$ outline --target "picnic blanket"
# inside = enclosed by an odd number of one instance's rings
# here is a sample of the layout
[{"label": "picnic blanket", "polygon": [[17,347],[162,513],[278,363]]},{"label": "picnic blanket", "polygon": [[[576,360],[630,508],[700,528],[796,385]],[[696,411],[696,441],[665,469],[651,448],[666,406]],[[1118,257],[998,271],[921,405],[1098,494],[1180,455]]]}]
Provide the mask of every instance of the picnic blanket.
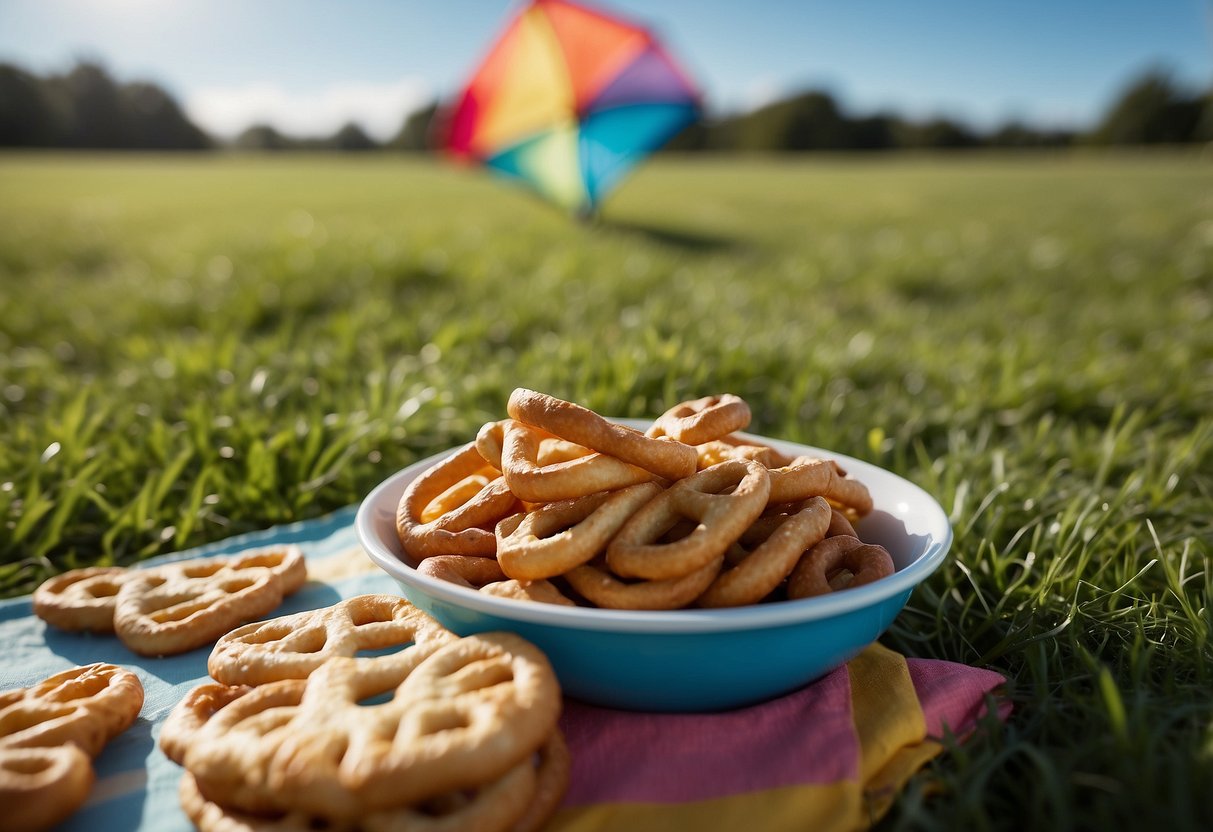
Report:
[{"label": "picnic blanket", "polygon": [[[1002,719],[1010,712],[1006,700],[993,697],[1005,679],[993,672],[942,661],[908,658],[875,644],[845,666],[797,692],[755,706],[714,714],[648,714],[613,710],[566,700],[561,722],[572,756],[571,782],[564,803],[548,828],[556,832],[595,832],[692,828],[705,832],[741,829],[786,830],[845,830],[867,827],[885,813],[903,783],[944,748],[939,738],[969,734],[992,702]],[[190,688],[205,679],[209,647],[172,657],[149,659],[132,654],[115,637],[56,632],[33,615],[29,597],[0,602],[1,689],[29,686],[55,673],[77,665],[103,661],[134,669],[145,687],[145,702],[137,723],[110,743],[95,761],[97,779],[87,803],[61,827],[67,830],[135,830],[171,832],[193,828],[178,805],[177,790],[182,771],[158,750],[159,731],[171,710]],[[274,616],[327,606],[354,595],[397,591],[396,585],[361,552],[353,530],[353,507],[316,520],[273,528],[170,556],[160,561],[232,553],[249,547],[291,542],[301,546],[309,563],[309,584],[285,601]]]}]

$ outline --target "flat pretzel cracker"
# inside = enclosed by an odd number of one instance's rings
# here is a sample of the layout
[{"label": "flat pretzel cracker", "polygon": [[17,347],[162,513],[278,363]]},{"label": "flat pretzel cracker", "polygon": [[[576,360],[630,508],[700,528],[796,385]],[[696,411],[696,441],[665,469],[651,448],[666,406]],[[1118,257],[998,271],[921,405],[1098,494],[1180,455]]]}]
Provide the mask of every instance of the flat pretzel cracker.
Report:
[{"label": "flat pretzel cracker", "polygon": [[368,812],[354,819],[333,819],[323,814],[294,809],[259,815],[225,807],[203,795],[194,777],[187,772],[180,783],[179,797],[182,808],[200,832],[314,832],[319,829],[329,832],[507,832],[528,810],[528,805],[537,791],[535,765],[524,759],[495,781],[455,795],[444,801],[432,801],[436,806],[404,806]]},{"label": "flat pretzel cracker", "polygon": [[[299,810],[342,819],[425,800],[455,789],[470,788],[496,779],[536,750],[554,730],[560,707],[559,687],[544,654],[512,633],[495,633],[459,639],[442,645],[417,643],[393,655],[361,659],[336,657],[323,664],[305,680],[275,682],[260,686],[219,709],[193,736],[184,755],[184,766],[194,775],[202,793],[232,808],[256,812]],[[391,699],[367,707],[358,703],[390,692]]]},{"label": "flat pretzel cracker", "polygon": [[38,617],[60,630],[112,633],[116,597],[122,585],[136,573],[122,567],[87,567],[66,572],[44,581],[33,593],[33,610]]},{"label": "flat pretzel cracker", "polygon": [[0,749],[44,747],[74,744],[91,757],[99,753],[105,743],[132,724],[142,707],[144,696],[142,685],[134,673],[113,665],[97,663],[63,671],[29,688],[0,692]]},{"label": "flat pretzel cracker", "polygon": [[296,591],[306,582],[306,568],[302,552],[297,546],[287,545],[250,550],[234,556],[205,558],[137,571],[123,586],[118,594],[113,627],[125,645],[141,655],[157,656],[181,653],[212,642],[234,627],[271,612],[280,604],[284,596]]},{"label": "flat pretzel cracker", "polygon": [[385,595],[362,595],[340,602],[330,607],[248,624],[231,631],[218,640],[208,660],[208,671],[215,680],[227,685],[258,685],[280,680],[305,678],[331,658],[355,656],[360,650],[375,650],[415,643],[447,643],[458,638],[426,613],[399,596]]},{"label": "flat pretzel cracker", "polygon": [[74,744],[47,748],[0,748],[0,803],[3,813],[0,827],[11,832],[35,832],[48,829],[67,818],[86,800],[95,778],[89,756]]},{"label": "flat pretzel cracker", "polygon": [[98,663],[65,670],[31,687],[6,691],[0,694],[0,828],[17,832],[47,829],[67,817],[85,801],[94,779],[90,758],[99,753],[106,742],[132,724],[141,710],[144,696],[142,685],[133,672],[111,665]]}]

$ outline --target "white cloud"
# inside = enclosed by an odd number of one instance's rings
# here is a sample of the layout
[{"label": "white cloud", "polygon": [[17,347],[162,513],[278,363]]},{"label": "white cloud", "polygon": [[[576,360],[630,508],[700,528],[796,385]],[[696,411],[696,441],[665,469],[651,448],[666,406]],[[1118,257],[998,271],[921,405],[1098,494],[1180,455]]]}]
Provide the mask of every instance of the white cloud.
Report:
[{"label": "white cloud", "polygon": [[742,93],[740,104],[743,110],[751,111],[775,102],[787,93],[787,82],[777,77],[768,75],[752,79]]},{"label": "white cloud", "polygon": [[349,121],[358,122],[374,139],[385,140],[395,135],[407,114],[429,103],[432,97],[430,86],[419,78],[408,77],[390,83],[348,83],[327,85],[307,92],[293,92],[271,83],[252,84],[238,87],[199,88],[186,96],[185,109],[193,120],[207,131],[222,137],[231,138],[253,124],[269,124],[286,134],[296,136],[321,136],[331,134]]},{"label": "white cloud", "polygon": [[708,112],[715,116],[728,116],[750,112],[781,99],[796,89],[785,80],[768,74],[752,78],[746,83],[733,85],[724,89],[708,90],[706,105]]}]

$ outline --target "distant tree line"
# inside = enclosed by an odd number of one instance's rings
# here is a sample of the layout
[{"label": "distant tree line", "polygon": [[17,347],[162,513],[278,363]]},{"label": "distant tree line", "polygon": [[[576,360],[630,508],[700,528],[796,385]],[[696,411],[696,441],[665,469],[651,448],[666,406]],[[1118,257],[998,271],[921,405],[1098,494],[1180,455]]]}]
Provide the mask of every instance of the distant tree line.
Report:
[{"label": "distant tree line", "polygon": [[[1155,68],[1127,86],[1094,128],[1086,131],[1051,130],[1014,122],[986,132],[944,117],[915,122],[892,112],[853,116],[828,93],[809,90],[746,113],[700,121],[669,142],[666,150],[686,152],[796,152],[820,150],[863,150],[987,148],[1044,148],[1077,145],[1125,145],[1180,144],[1213,141],[1213,89],[1198,93],[1184,88],[1163,71]],[[322,150],[363,151],[384,149],[412,152],[431,151],[435,121],[440,111],[436,102],[406,116],[398,133],[387,142],[377,142],[356,123],[346,124],[330,136],[307,138],[288,136],[268,125],[253,125],[228,144],[216,141],[191,122],[171,96],[155,84],[143,82],[118,83],[101,66],[86,61],[63,75],[38,76],[12,65],[0,63],[0,146],[108,149],[194,150],[225,146],[254,151]]]},{"label": "distant tree line", "polygon": [[783,151],[990,148],[1041,148],[1080,145],[1132,145],[1197,143],[1213,141],[1213,88],[1200,93],[1185,90],[1163,70],[1151,70],[1125,88],[1097,125],[1086,131],[1044,129],[1013,121],[985,133],[945,117],[916,122],[889,112],[857,117],[847,113],[828,92],[808,91],[742,114],[692,125],[667,146],[670,150],[778,152]]},{"label": "distant tree line", "polygon": [[20,146],[95,149],[196,150],[212,147],[212,140],[188,119],[174,99],[159,86],[145,82],[116,83],[100,65],[82,62],[65,74],[40,77],[12,65],[0,63],[0,146]]},{"label": "distant tree line", "polygon": [[432,149],[431,136],[431,126],[438,110],[438,103],[432,103],[406,116],[402,127],[392,139],[382,143],[375,141],[357,123],[347,123],[332,135],[326,137],[304,138],[288,136],[269,125],[261,124],[250,126],[237,137],[231,145],[237,149],[255,151],[322,150],[357,151],[384,149],[411,152],[424,152]]}]

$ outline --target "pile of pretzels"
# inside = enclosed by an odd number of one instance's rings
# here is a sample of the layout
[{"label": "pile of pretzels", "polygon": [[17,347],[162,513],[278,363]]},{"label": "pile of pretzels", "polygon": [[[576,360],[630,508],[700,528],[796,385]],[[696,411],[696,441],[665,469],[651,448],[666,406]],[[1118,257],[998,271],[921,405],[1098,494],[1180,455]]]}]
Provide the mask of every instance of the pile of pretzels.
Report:
[{"label": "pile of pretzels", "polygon": [[615,423],[582,406],[521,387],[508,398],[508,419],[486,423],[475,438],[420,474],[407,486],[397,509],[396,528],[406,559],[421,573],[503,597],[547,603],[638,610],[730,607],[822,595],[870,583],[894,573],[892,558],[883,547],[861,541],[852,524],[874,508],[869,490],[832,460],[805,456],[791,457],[738,433],[750,425],[751,409],[740,396],[724,394],[683,402],[664,413],[644,432]]}]

